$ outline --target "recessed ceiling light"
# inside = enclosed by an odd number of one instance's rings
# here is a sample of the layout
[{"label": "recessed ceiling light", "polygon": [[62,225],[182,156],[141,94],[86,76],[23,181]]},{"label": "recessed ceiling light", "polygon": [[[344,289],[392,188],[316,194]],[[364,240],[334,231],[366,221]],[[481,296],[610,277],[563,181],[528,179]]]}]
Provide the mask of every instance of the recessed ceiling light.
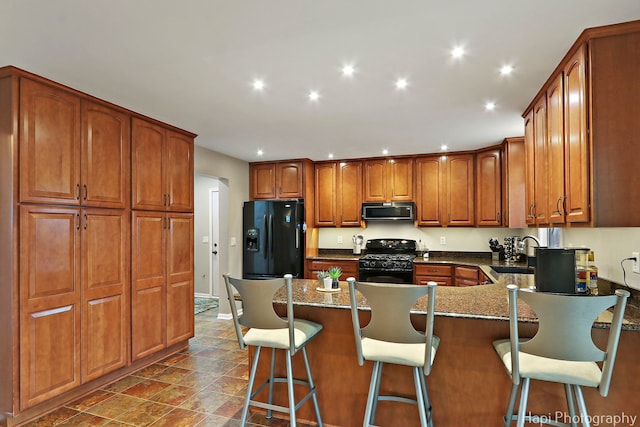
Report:
[{"label": "recessed ceiling light", "polygon": [[442,144],[440,148],[442,152],[443,151],[445,151],[449,148],[448,147],[446,144]]},{"label": "recessed ceiling light", "polygon": [[333,153],[329,153],[328,156],[329,159],[333,159],[334,158],[334,154]]},{"label": "recessed ceiling light", "polygon": [[316,90],[311,90],[310,92],[309,90],[308,97],[309,101],[313,102],[317,102],[320,98],[320,93]]},{"label": "recessed ceiling light", "polygon": [[456,59],[460,59],[465,54],[465,50],[464,47],[460,46],[457,46],[453,48],[451,52],[451,56]]},{"label": "recessed ceiling light", "polygon": [[382,152],[383,155],[387,155],[388,153],[388,149],[383,149]]},{"label": "recessed ceiling light", "polygon": [[344,64],[341,70],[343,76],[346,77],[353,77],[356,71],[355,66],[352,64]]},{"label": "recessed ceiling light", "polygon": [[401,77],[402,78],[398,78],[395,82],[395,85],[396,89],[401,90],[405,90],[409,85],[407,78]]},{"label": "recessed ceiling light", "polygon": [[496,105],[494,102],[490,101],[485,103],[485,108],[487,111],[491,111],[495,109]]},{"label": "recessed ceiling light", "polygon": [[513,66],[508,64],[501,66],[500,73],[501,75],[506,76],[511,74],[513,70]]},{"label": "recessed ceiling light", "polygon": [[264,155],[263,154],[263,150],[262,149],[258,149],[257,151],[257,155],[260,156]]},{"label": "recessed ceiling light", "polygon": [[265,89],[266,85],[263,79],[254,79],[252,83],[252,87],[254,91],[261,92]]}]

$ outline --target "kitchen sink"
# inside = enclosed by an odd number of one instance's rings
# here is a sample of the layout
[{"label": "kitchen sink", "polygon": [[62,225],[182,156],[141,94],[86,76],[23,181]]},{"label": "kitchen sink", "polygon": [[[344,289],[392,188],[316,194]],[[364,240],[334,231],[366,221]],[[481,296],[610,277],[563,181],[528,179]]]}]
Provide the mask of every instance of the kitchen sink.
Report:
[{"label": "kitchen sink", "polygon": [[534,274],[535,270],[533,267],[524,266],[508,265],[491,265],[491,269],[498,273],[503,273],[526,274]]}]

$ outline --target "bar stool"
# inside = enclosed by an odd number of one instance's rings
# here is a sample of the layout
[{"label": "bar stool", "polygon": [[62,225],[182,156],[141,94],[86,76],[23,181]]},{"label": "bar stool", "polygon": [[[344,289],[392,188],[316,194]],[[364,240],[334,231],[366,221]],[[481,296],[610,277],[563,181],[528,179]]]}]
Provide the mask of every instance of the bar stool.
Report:
[{"label": "bar stool", "polygon": [[[575,403],[577,403],[583,425],[589,426],[589,418],[581,387],[595,387],[604,398],[608,395],[619,339],[625,306],[630,293],[625,290],[616,290],[615,295],[605,296],[584,296],[553,294],[527,289],[520,289],[515,285],[508,285],[510,325],[510,339],[497,340],[492,344],[512,379],[512,387],[503,425],[509,427],[513,420],[517,420],[517,426],[524,426],[525,421],[534,421],[540,425],[542,419],[551,425],[568,425],[546,417],[527,415],[526,411],[529,388],[531,379],[560,383],[564,384],[568,410],[572,427],[576,425]],[[518,297],[535,311],[539,319],[538,330],[532,339],[520,339],[518,333]],[[615,306],[605,352],[596,346],[591,335],[592,326],[598,315],[611,306]],[[521,388],[518,413],[514,415],[514,410],[518,389]],[[596,362],[603,362],[602,371]]]},{"label": "bar stool", "polygon": [[[354,278],[347,278],[358,362],[361,367],[365,360],[374,361],[363,425],[367,427],[375,423],[378,401],[386,400],[398,402],[416,404],[418,408],[421,426],[432,426],[432,412],[428,397],[425,376],[430,374],[432,365],[439,343],[439,338],[433,335],[433,328],[436,286],[436,282],[429,282],[427,286],[356,282]],[[379,394],[383,367],[384,363],[412,366],[416,393],[416,400],[399,396]],[[417,300],[428,294],[426,322],[426,329],[424,333],[417,331],[413,326],[410,319],[410,312]],[[371,319],[365,327],[360,328],[356,290],[366,298],[371,309]]]},{"label": "bar stool", "polygon": [[[296,426],[296,410],[311,397],[319,426],[323,426],[305,345],[322,330],[322,325],[306,320],[294,319],[292,299],[292,275],[288,274],[279,279],[261,280],[248,280],[232,278],[229,274],[224,274],[224,279],[239,346],[242,350],[248,345],[257,347],[254,360],[251,368],[247,391],[242,413],[241,426],[246,424],[249,406],[253,406],[267,409],[267,418],[271,418],[273,410],[290,414],[290,426]],[[270,376],[253,392],[254,385],[259,358],[263,347],[271,348]],[[287,301],[287,317],[282,319],[275,311],[272,302],[275,293],[284,286],[286,287]],[[286,383],[288,392],[288,407],[273,405],[273,383]],[[307,381],[294,379],[292,369],[292,357],[300,350],[303,357],[307,375]],[[274,377],[276,349],[284,349],[286,357],[286,377]],[[296,403],[294,395],[294,383],[309,387],[309,392]],[[266,387],[268,387],[268,403],[252,400]],[[242,300],[242,314],[238,313],[232,287],[238,291]],[[243,336],[242,327],[250,328]]]}]

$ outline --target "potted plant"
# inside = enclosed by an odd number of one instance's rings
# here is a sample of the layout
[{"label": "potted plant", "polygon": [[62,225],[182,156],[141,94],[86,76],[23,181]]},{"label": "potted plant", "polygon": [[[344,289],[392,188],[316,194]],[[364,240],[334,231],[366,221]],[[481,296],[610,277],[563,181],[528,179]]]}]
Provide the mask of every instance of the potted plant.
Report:
[{"label": "potted plant", "polygon": [[332,280],[332,288],[336,289],[339,288],[339,279],[342,273],[342,271],[340,267],[337,266],[333,266],[329,268],[328,273]]},{"label": "potted plant", "polygon": [[317,276],[319,283],[320,287],[324,287],[326,289],[330,289],[332,286],[332,279],[328,271],[321,270],[323,271],[317,271]]}]

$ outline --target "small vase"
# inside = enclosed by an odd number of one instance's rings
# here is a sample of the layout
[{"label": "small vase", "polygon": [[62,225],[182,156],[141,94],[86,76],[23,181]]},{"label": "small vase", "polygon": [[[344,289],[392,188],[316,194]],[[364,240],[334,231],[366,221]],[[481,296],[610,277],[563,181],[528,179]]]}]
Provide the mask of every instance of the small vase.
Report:
[{"label": "small vase", "polygon": [[329,277],[325,277],[327,278],[323,278],[323,285],[325,289],[331,289],[332,287],[332,279]]},{"label": "small vase", "polygon": [[332,284],[331,288],[334,289],[338,289],[339,287],[339,280],[337,279],[332,279]]}]

